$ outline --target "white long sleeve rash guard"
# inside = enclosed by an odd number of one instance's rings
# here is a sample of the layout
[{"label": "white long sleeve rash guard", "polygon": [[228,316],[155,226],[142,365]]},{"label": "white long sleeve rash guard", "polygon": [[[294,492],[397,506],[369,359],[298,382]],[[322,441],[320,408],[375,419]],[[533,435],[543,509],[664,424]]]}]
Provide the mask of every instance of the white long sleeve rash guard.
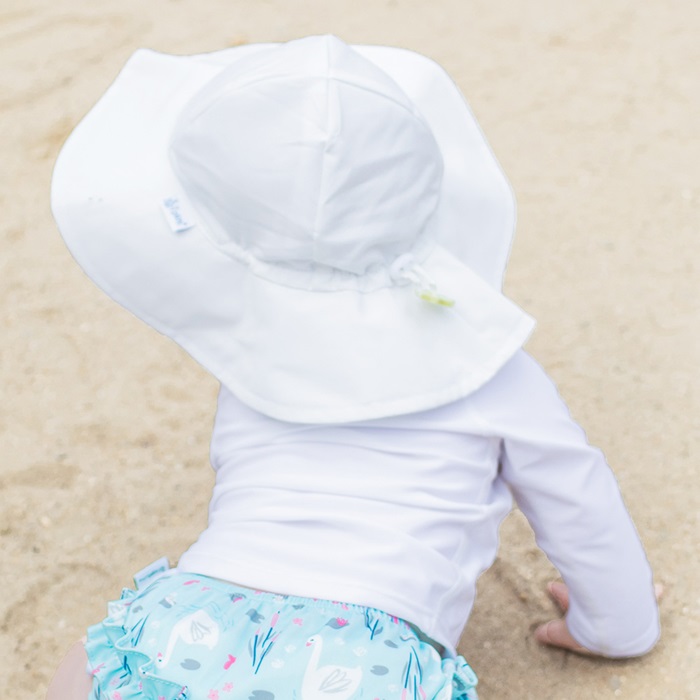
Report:
[{"label": "white long sleeve rash guard", "polygon": [[560,572],[571,593],[567,623],[574,638],[591,651],[614,657],[639,655],[651,649],[660,631],[650,568],[614,478],[600,451],[590,446],[542,368],[522,350],[485,387],[463,399],[428,411],[357,423],[324,425],[294,424],[271,419],[243,405],[226,388],[221,390],[211,452],[216,478],[207,528],[181,559],[177,568],[283,594],[332,599],[378,608],[410,622],[453,654],[472,607],[477,577],[495,560],[499,526],[514,498],[534,529],[538,544]]}]

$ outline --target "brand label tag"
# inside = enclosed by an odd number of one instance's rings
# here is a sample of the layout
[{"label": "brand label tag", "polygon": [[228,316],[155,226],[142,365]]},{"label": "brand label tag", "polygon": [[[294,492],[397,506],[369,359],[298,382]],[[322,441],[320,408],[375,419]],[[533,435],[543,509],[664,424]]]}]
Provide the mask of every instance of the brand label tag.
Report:
[{"label": "brand label tag", "polygon": [[161,557],[161,558],[153,562],[134,574],[134,582],[137,590],[143,589],[171,569],[167,557]]},{"label": "brand label tag", "polygon": [[195,220],[191,215],[182,199],[176,196],[165,197],[161,202],[161,208],[164,213],[169,225],[173,232],[178,233],[183,232],[191,228],[195,225]]}]

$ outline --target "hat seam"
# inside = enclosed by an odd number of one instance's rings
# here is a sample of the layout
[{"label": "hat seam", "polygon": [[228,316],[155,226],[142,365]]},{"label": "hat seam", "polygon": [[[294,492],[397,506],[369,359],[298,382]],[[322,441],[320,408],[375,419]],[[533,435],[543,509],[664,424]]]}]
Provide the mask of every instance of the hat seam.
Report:
[{"label": "hat seam", "polygon": [[[322,79],[339,83],[375,94],[391,102],[412,116],[418,118],[423,126],[427,128],[426,120],[420,112],[414,105],[402,104],[399,100],[368,85],[356,82],[338,76],[318,74],[305,74],[304,79]],[[241,89],[269,82],[281,81],[292,76],[268,76],[247,82],[217,93],[216,97],[207,103],[199,110],[188,115],[190,121],[194,121],[222,99],[236,93]],[[402,90],[389,75],[385,74],[397,90]]]},{"label": "hat seam", "polygon": [[[330,98],[331,84],[330,77],[326,74],[326,96],[325,115],[326,125],[328,132],[328,137],[325,141],[321,162],[321,169],[319,181],[319,188],[316,200],[316,209],[312,234],[312,275],[318,263],[319,229],[319,223],[321,219],[323,207],[322,202],[324,198],[327,184],[326,180],[327,162],[330,143],[335,140],[336,135],[331,133],[330,124]],[[330,70],[330,62],[328,61],[328,70]]]}]

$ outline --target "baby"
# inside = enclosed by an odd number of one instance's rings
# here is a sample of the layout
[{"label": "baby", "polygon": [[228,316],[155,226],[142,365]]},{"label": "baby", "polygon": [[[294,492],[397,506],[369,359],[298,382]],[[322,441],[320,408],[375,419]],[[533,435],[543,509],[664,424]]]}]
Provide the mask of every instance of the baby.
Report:
[{"label": "baby", "polygon": [[476,579],[495,559],[499,525],[515,499],[564,581],[549,588],[566,615],[537,629],[538,641],[576,651],[614,657],[643,655],[659,637],[658,615],[650,567],[606,461],[586,440],[542,369],[522,349],[534,322],[499,291],[516,218],[511,190],[457,88],[434,62],[408,51],[384,47],[350,47],[334,37],[311,37],[280,45],[250,45],[202,56],[178,57],[139,50],[66,143],[55,169],[52,204],[59,227],[78,262],[110,296],[183,347],[222,382],[210,455],[217,476],[206,529],[172,569],[152,576],[108,606],[108,616],[72,649],[50,685],[49,698],[320,700],[463,700],[476,698],[476,675],[456,650],[474,601]]}]

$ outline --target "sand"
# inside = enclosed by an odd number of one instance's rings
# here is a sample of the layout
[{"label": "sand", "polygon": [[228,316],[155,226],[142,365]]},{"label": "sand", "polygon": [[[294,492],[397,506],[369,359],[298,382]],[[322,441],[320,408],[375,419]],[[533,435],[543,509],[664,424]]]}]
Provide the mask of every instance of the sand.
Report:
[{"label": "sand", "polygon": [[0,620],[1,698],[38,699],[63,651],[104,613],[104,604],[130,582],[131,573],[162,554],[174,561],[204,525],[211,478],[207,454],[216,382],[181,351],[108,300],[74,264],[55,229],[49,210],[50,170],[62,142],[138,46],[176,53],[196,53],[247,42],[285,40],[306,34],[334,32],[349,42],[394,44],[423,52],[441,62],[461,85],[515,188],[520,221],[507,277],[507,293],[540,321],[529,347],[557,381],[574,414],[613,465],[659,581],[665,583],[662,641],[649,656],[632,661],[597,661],[537,646],[532,629],[554,613],[543,586],[554,574],[517,512],[504,523],[500,558],[480,582],[478,603],[460,648],[480,675],[482,699],[595,700],[606,698],[682,699],[700,697],[698,556],[697,397],[700,170],[700,5],[692,0],[485,1],[195,0],[3,0],[0,10],[0,442]]}]

